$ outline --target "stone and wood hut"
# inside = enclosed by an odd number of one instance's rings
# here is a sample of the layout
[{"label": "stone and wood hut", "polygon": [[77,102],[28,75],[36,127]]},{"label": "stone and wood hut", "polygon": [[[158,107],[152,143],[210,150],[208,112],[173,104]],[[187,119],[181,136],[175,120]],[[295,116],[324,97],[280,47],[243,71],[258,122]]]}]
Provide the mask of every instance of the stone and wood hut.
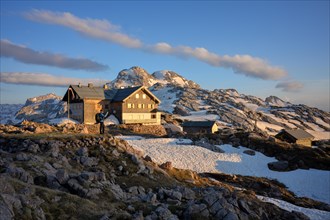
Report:
[{"label": "stone and wood hut", "polygon": [[275,137],[283,141],[285,141],[289,143],[293,143],[306,146],[312,146],[312,142],[314,138],[314,136],[313,136],[307,132],[301,129],[284,129],[280,131]]},{"label": "stone and wood hut", "polygon": [[106,85],[102,87],[96,87],[89,83],[88,86],[84,86],[79,84],[80,85],[70,85],[62,100],[68,102],[68,108],[70,112],[70,118],[71,118],[85,124],[92,124],[96,123],[95,116],[102,108],[104,112],[108,112],[116,117],[121,124],[132,124],[136,123],[141,124],[161,124],[161,119],[160,112],[157,110],[160,100],[144,86],[124,88],[122,89],[109,89]]},{"label": "stone and wood hut", "polygon": [[210,134],[214,133],[218,131],[218,126],[216,122],[214,121],[187,121],[182,124],[183,130],[185,132],[189,134],[194,134],[199,133],[206,134]]}]

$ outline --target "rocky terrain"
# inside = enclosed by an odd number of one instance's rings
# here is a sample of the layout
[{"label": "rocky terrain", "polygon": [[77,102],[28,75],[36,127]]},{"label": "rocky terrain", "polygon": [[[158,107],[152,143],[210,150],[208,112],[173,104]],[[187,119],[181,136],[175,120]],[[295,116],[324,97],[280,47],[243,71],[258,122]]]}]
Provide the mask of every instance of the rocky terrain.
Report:
[{"label": "rocky terrain", "polygon": [[[255,191],[267,196],[294,199],[294,195],[275,182],[271,184],[265,180],[260,181],[258,190],[254,189],[258,183],[258,179],[254,179],[254,185],[249,182],[238,179],[234,181],[228,177],[204,177],[192,171],[173,168],[170,162],[163,164],[155,164],[150,157],[142,157],[140,152],[131,147],[125,141],[114,138],[111,134],[101,136],[93,134],[93,128],[87,128],[88,135],[78,125],[54,126],[27,122],[22,127],[16,126],[3,125],[0,130],[0,155],[0,213],[1,219],[174,219],[309,219],[304,214],[296,212],[289,212],[281,209],[274,205],[260,201],[256,196]],[[302,206],[330,210],[328,205],[304,199],[297,199]],[[12,132],[15,127],[20,132]]]}]

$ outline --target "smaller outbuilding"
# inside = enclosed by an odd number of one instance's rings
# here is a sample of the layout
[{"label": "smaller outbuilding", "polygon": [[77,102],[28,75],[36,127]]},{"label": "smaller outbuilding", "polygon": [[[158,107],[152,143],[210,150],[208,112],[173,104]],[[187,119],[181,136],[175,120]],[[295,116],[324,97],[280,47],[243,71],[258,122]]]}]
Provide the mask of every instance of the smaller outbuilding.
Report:
[{"label": "smaller outbuilding", "polygon": [[218,131],[218,127],[215,121],[187,121],[182,124],[183,130],[185,132],[189,134],[203,133],[204,134],[210,134],[214,133]]},{"label": "smaller outbuilding", "polygon": [[284,129],[280,131],[275,137],[283,141],[285,141],[289,143],[293,143],[306,146],[312,146],[312,142],[314,138],[315,137],[304,130],[300,129]]}]

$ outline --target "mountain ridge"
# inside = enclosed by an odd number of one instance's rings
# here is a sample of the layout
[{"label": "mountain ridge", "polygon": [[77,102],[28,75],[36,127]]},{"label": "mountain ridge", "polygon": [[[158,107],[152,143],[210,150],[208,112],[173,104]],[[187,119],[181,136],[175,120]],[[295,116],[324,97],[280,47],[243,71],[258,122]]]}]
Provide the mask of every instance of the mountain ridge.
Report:
[{"label": "mountain ridge", "polygon": [[[235,89],[216,89],[211,91],[200,87],[199,85],[190,80],[186,79],[174,71],[167,70],[157,71],[151,74],[141,67],[135,66],[129,69],[125,69],[119,72],[115,80],[108,84],[109,88],[119,88],[131,86],[147,86],[162,102],[159,107],[159,110],[171,114],[175,114],[175,119],[186,120],[215,120],[223,127],[230,127],[241,128],[248,131],[255,131],[262,132],[268,135],[274,135],[282,129],[294,128],[298,128],[306,130],[318,139],[330,139],[330,113],[324,111],[319,109],[300,104],[299,105],[286,102],[275,96],[270,96],[264,99],[250,95],[241,94]],[[40,122],[48,122],[52,119],[66,116],[66,103],[60,102],[61,97],[53,94],[28,99],[25,104],[9,122],[16,123],[25,119]]]}]

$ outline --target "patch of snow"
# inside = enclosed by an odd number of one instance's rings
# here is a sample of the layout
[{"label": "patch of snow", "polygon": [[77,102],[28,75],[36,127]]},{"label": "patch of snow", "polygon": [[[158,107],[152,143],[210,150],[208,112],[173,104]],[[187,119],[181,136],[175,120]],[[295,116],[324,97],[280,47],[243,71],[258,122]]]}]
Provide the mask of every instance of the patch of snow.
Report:
[{"label": "patch of snow", "polygon": [[[262,130],[267,132],[268,134],[272,135],[276,135],[279,131],[283,129],[283,127],[276,125],[266,122],[262,121],[257,121],[257,127]],[[275,131],[270,131],[266,128],[270,128],[271,129]]]},{"label": "patch of snow", "polygon": [[49,122],[49,124],[59,125],[70,124],[68,123],[75,124],[79,124],[79,122],[75,120],[66,118],[54,118],[56,119],[51,119]]},{"label": "patch of snow", "polygon": [[236,90],[232,89],[227,89],[226,88],[225,93],[233,97],[239,97],[240,95]]},{"label": "patch of snow", "polygon": [[181,77],[176,77],[172,78],[172,81],[176,82],[177,84],[181,86],[185,86],[186,83],[185,82]]},{"label": "patch of snow", "polygon": [[276,179],[281,182],[285,184],[289,189],[299,196],[304,196],[330,204],[330,171],[316,170],[315,169],[303,170],[300,169],[288,172],[280,172],[269,170],[267,164],[270,162],[278,161],[274,158],[268,157],[258,152],[257,151],[255,156],[251,156],[243,153],[243,151],[249,149],[243,147],[235,148],[230,145],[222,145],[218,146],[227,153],[239,155],[241,159],[241,163],[236,163],[220,161],[217,162],[217,169],[222,172],[229,174],[236,174],[248,176],[265,177],[271,179]]},{"label": "patch of snow", "polygon": [[281,113],[286,115],[292,118],[296,117],[300,117],[297,113],[290,111],[291,112],[285,111],[280,111]]},{"label": "patch of snow", "polygon": [[117,117],[112,114],[109,116],[109,117],[104,120],[104,124],[105,126],[110,125],[116,125],[120,124],[118,119],[117,118]]},{"label": "patch of snow", "polygon": [[128,141],[137,140],[143,140],[146,138],[139,136],[115,136],[116,138],[120,138],[120,139]]},{"label": "patch of snow", "polygon": [[325,140],[330,139],[330,132],[324,131],[323,132],[311,130],[307,129],[306,131],[315,137],[314,140]]},{"label": "patch of snow", "polygon": [[161,100],[161,102],[159,106],[157,107],[161,110],[166,111],[172,113],[174,109],[175,105],[174,103],[177,99],[178,101],[178,93],[181,91],[174,92],[170,91],[174,88],[170,87],[165,87],[163,88],[158,90],[152,91],[155,96]]},{"label": "patch of snow", "polygon": [[48,118],[52,119],[56,117],[57,113],[58,112],[52,112],[54,113],[50,113],[48,116]]},{"label": "patch of snow", "polygon": [[330,219],[330,212],[314,209],[307,208],[301,207],[295,205],[282,200],[266,197],[257,195],[258,199],[259,199],[264,202],[271,203],[281,208],[290,212],[294,211],[303,213],[304,214],[310,218],[312,220],[321,220]]},{"label": "patch of snow", "polygon": [[258,105],[251,103],[246,100],[241,98],[238,98],[235,100],[243,104],[248,108],[253,111],[256,111],[259,107]]},{"label": "patch of snow", "polygon": [[310,127],[315,131],[323,132],[324,130],[325,129],[321,128],[317,125],[313,123],[307,122],[304,123],[306,124]]},{"label": "patch of snow", "polygon": [[189,112],[192,114],[188,116],[176,116],[176,118],[178,118],[182,120],[195,121],[214,121],[220,119],[220,117],[218,115],[214,114],[209,114],[208,115],[207,110],[203,110],[199,111],[195,111]]},{"label": "patch of snow", "polygon": [[0,118],[0,124],[6,124],[10,121],[13,121],[16,113],[22,108],[23,104],[0,104],[0,113],[1,111]]},{"label": "patch of snow", "polygon": [[162,71],[157,71],[153,73],[153,75],[156,79],[163,80],[165,79],[165,75],[167,74],[168,70],[160,70]]},{"label": "patch of snow", "polygon": [[314,117],[315,120],[317,124],[323,125],[325,127],[330,128],[330,124],[329,124],[325,122],[321,119],[317,117]]}]

